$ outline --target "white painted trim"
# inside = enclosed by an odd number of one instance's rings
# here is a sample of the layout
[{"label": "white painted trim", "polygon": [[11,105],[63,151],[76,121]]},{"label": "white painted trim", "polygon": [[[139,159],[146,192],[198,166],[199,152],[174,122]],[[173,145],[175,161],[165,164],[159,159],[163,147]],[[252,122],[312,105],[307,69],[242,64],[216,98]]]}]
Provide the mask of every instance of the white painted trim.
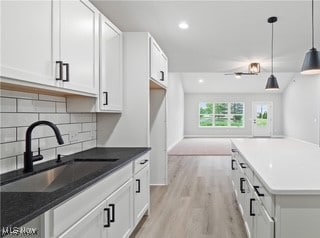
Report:
[{"label": "white painted trim", "polygon": [[252,138],[252,135],[184,135],[184,138]]},{"label": "white painted trim", "polygon": [[176,141],[178,142],[176,142],[170,146],[168,146],[167,151],[169,154],[169,151],[173,148],[180,142],[184,139],[184,136],[182,136],[182,138],[181,136],[179,140]]}]

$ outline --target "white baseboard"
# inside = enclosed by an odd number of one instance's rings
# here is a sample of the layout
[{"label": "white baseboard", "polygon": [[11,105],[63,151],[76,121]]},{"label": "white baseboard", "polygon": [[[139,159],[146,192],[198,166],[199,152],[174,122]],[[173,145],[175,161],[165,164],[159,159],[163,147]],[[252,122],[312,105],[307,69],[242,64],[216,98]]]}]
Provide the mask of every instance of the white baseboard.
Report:
[{"label": "white baseboard", "polygon": [[252,138],[252,135],[185,135],[184,138]]},{"label": "white baseboard", "polygon": [[183,135],[177,142],[170,146],[168,146],[167,151],[168,152],[180,142],[182,142],[180,141],[184,139]]}]

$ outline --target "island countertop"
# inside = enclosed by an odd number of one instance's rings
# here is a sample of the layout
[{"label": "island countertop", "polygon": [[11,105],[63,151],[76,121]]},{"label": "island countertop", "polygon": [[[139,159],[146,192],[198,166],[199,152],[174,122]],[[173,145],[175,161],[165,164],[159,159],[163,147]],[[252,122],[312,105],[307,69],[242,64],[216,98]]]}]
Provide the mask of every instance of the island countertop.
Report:
[{"label": "island countertop", "polygon": [[298,140],[286,138],[249,138],[247,139],[232,139],[233,146],[238,150],[240,154],[246,161],[253,170],[255,174],[272,194],[295,195],[309,195],[316,194],[320,195],[320,149],[318,145]]}]

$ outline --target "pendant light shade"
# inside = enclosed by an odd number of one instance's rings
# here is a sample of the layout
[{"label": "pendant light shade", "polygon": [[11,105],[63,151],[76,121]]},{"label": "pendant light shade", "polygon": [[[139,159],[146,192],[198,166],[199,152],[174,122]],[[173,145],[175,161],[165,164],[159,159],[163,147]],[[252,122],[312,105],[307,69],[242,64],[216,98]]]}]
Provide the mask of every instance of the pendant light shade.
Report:
[{"label": "pendant light shade", "polygon": [[310,75],[315,74],[320,74],[320,52],[315,49],[317,48],[312,48],[306,53],[302,68],[301,73],[302,74]]},{"label": "pendant light shade", "polygon": [[266,88],[268,90],[278,90],[279,88],[279,86],[276,78],[273,74],[271,75],[270,76],[267,81]]},{"label": "pendant light shade", "polygon": [[302,67],[301,72],[301,74],[311,75],[314,74],[320,74],[320,53],[314,46],[314,0],[312,0],[312,48],[306,53]]},{"label": "pendant light shade", "polygon": [[277,78],[274,76],[273,71],[273,43],[274,39],[273,34],[273,22],[274,24],[277,20],[277,17],[271,17],[269,18],[268,19],[268,23],[272,24],[272,32],[271,49],[271,74],[268,79],[267,82],[266,87],[265,89],[269,91],[274,90],[278,90],[279,88],[278,81],[277,83]]}]

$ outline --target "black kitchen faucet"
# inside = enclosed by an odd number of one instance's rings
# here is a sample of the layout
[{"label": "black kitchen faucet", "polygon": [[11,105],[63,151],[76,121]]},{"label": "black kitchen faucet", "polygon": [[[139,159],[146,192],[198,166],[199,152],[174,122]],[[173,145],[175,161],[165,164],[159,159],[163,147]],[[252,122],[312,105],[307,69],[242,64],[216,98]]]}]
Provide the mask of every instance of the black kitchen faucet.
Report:
[{"label": "black kitchen faucet", "polygon": [[33,161],[43,160],[43,156],[40,153],[40,147],[38,150],[38,155],[34,156],[33,155],[31,143],[31,136],[33,129],[39,125],[46,125],[52,128],[55,133],[57,140],[57,141],[60,145],[65,143],[64,142],[60,132],[57,126],[51,122],[47,121],[39,121],[35,122],[29,126],[26,132],[26,150],[24,153],[24,173],[31,172],[33,171]]}]

